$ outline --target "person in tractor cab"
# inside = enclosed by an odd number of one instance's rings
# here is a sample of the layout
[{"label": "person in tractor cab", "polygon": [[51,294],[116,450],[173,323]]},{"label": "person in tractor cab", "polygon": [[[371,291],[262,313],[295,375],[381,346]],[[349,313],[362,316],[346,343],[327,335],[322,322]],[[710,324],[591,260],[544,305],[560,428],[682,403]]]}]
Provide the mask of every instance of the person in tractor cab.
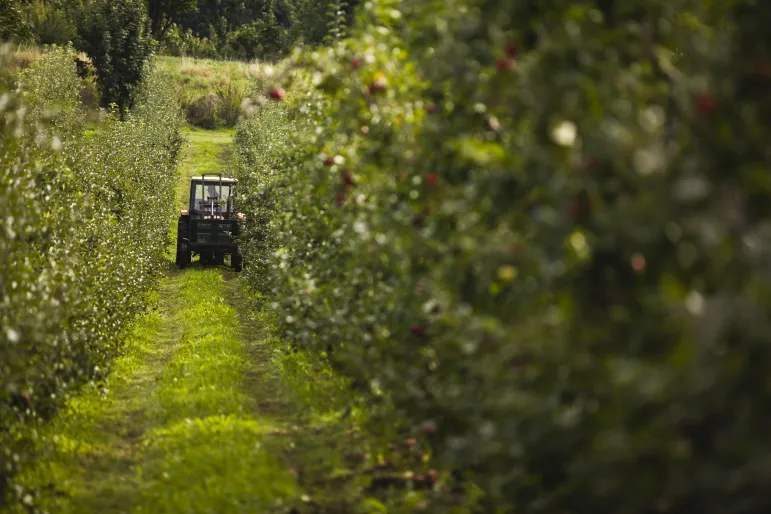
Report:
[{"label": "person in tractor cab", "polygon": [[211,210],[212,214],[219,214],[221,207],[219,203],[219,194],[215,185],[210,183],[207,187],[207,198],[204,205],[204,210]]}]

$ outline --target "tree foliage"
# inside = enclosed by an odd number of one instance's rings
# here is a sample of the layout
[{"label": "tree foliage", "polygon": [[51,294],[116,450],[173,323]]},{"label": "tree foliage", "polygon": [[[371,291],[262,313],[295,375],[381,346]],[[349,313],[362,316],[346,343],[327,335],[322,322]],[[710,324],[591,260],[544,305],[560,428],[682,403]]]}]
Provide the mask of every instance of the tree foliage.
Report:
[{"label": "tree foliage", "polygon": [[352,38],[315,54],[298,51],[275,75],[271,97],[287,104],[268,104],[238,130],[238,163],[248,225],[243,232],[247,278],[274,311],[287,344],[324,357],[366,397],[377,421],[372,426],[387,437],[407,432],[426,439],[440,464],[485,493],[480,509],[486,512],[751,513],[771,509],[765,489],[769,443],[766,436],[771,324],[768,268],[771,186],[768,119],[771,97],[770,33],[771,5],[758,2],[514,2],[503,0],[402,1],[372,1]]},{"label": "tree foliage", "polygon": [[147,10],[151,28],[151,33],[155,39],[159,41],[163,40],[168,31],[174,23],[174,20],[187,13],[195,12],[198,7],[198,0],[147,0]]},{"label": "tree foliage", "polygon": [[150,35],[150,22],[147,17],[143,0],[93,0],[82,12],[78,29],[81,47],[91,59],[96,70],[105,106],[115,103],[122,118],[132,105],[153,47]]},{"label": "tree foliage", "polygon": [[300,43],[314,46],[326,43],[330,32],[343,33],[353,18],[358,1],[344,2],[337,0],[330,2],[319,2],[312,0],[221,0],[216,2],[199,2],[197,11],[177,16],[174,20],[184,34],[189,29],[196,38],[215,42],[218,54],[223,57],[250,59],[256,57],[262,60],[275,60],[287,54],[293,45]]},{"label": "tree foliage", "polygon": [[24,17],[24,13],[20,0],[0,0],[0,41],[17,40],[24,40],[28,39],[31,33]]},{"label": "tree foliage", "polygon": [[24,5],[25,16],[29,23],[31,40],[40,45],[48,45],[53,44],[64,46],[71,42],[77,42],[76,20],[82,7],[80,0],[32,0]]},{"label": "tree foliage", "polygon": [[[71,50],[54,49],[33,63],[18,79],[20,89],[9,90],[7,79],[0,83],[0,248],[0,505],[9,500],[32,510],[36,493],[14,486],[13,475],[33,456],[37,425],[54,413],[87,380],[96,386],[108,372],[111,359],[121,351],[126,329],[146,307],[145,294],[155,283],[168,243],[168,232],[173,213],[177,161],[182,142],[178,129],[181,122],[172,87],[153,72],[138,94],[138,104],[122,123],[110,114],[98,134],[88,137],[83,134],[84,116],[78,98],[80,84]],[[0,80],[5,55],[0,54]]]},{"label": "tree foliage", "polygon": [[[216,58],[276,60],[288,54],[290,49],[297,43],[313,46],[325,44],[344,35],[347,27],[352,21],[358,0],[321,2],[313,0],[173,0],[169,1],[149,0],[135,0],[127,5],[144,3],[150,28],[145,29],[160,46],[160,51],[197,57]],[[95,33],[84,34],[84,21],[93,18],[95,8],[108,2],[104,0],[5,0],[0,6],[0,16],[7,18],[2,25],[5,35],[0,34],[0,39],[31,40],[41,45],[52,44],[65,45],[71,41],[78,47],[93,49]],[[118,18],[124,17],[136,15],[122,12]],[[116,28],[107,24],[108,32]],[[122,4],[115,0],[111,2],[117,6]]]}]

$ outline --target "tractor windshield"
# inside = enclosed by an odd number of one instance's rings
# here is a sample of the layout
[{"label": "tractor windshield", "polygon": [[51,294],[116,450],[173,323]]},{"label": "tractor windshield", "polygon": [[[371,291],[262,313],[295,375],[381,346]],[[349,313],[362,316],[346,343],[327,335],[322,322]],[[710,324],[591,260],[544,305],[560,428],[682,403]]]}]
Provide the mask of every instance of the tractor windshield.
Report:
[{"label": "tractor windshield", "polygon": [[232,211],[231,190],[231,184],[212,182],[207,181],[206,183],[197,181],[194,185],[193,209],[204,216],[225,217],[229,217]]}]

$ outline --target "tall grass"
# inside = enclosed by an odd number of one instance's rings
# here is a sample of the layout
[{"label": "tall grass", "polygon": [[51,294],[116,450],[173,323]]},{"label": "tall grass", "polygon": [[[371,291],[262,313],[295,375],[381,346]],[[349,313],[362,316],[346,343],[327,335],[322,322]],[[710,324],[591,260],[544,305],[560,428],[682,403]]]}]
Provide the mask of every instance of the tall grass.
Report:
[{"label": "tall grass", "polygon": [[174,79],[177,99],[188,123],[192,126],[210,129],[221,127],[234,127],[242,115],[241,106],[248,95],[258,84],[262,75],[260,62],[222,61],[184,57],[175,57],[163,56],[158,59],[159,66]]},{"label": "tall grass", "polygon": [[3,51],[6,60],[5,65],[10,73],[15,74],[22,70],[27,68],[35,61],[43,55],[43,51],[36,45],[29,43],[11,43],[5,45]]}]

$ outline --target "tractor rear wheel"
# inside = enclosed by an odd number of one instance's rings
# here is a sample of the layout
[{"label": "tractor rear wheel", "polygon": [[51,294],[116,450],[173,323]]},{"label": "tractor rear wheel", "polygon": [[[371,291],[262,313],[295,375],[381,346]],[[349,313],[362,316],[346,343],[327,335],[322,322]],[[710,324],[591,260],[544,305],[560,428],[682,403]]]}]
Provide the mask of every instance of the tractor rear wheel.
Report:
[{"label": "tractor rear wheel", "polygon": [[177,248],[175,261],[176,265],[180,270],[191,264],[191,253],[188,242],[189,224],[189,218],[186,216],[180,216],[178,220],[177,239]]},{"label": "tractor rear wheel", "polygon": [[231,267],[237,272],[241,272],[243,268],[243,257],[239,254],[235,254],[231,255]]},{"label": "tractor rear wheel", "polygon": [[177,247],[176,260],[176,264],[179,269],[183,269],[191,264],[191,252],[189,248],[189,244],[184,241],[178,241]]}]

